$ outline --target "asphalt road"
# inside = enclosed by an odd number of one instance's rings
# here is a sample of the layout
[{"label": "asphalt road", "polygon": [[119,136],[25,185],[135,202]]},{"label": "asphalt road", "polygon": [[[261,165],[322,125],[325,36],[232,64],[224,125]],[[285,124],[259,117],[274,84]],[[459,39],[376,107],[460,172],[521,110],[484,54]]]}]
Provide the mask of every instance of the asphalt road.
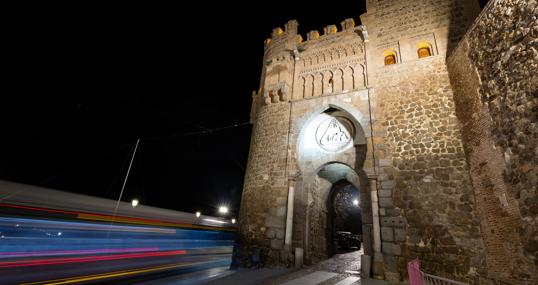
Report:
[{"label": "asphalt road", "polygon": [[224,272],[231,262],[231,254],[214,254],[212,255],[195,255],[163,256],[91,262],[37,265],[31,267],[0,268],[0,284],[128,284],[147,283],[156,284],[165,284],[171,280],[180,281],[184,284],[198,284],[220,273]]}]

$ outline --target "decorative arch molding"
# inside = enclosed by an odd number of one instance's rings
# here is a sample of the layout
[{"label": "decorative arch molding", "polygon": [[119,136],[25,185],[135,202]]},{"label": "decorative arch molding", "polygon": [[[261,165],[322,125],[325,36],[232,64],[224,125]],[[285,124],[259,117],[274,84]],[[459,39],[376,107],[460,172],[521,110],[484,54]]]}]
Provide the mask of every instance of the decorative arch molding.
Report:
[{"label": "decorative arch molding", "polygon": [[323,73],[319,72],[318,72],[314,74],[314,96],[319,96],[323,94],[324,84],[324,77]]},{"label": "decorative arch molding", "polygon": [[[358,170],[346,163],[338,161],[331,161],[323,164],[318,167],[313,173],[319,177],[328,181],[329,183],[334,184],[340,181],[347,181],[358,189],[360,194],[363,198],[361,200],[362,204],[361,207],[368,208],[370,194],[368,190],[369,189],[368,180],[367,176],[364,171],[360,169]],[[334,165],[340,168],[341,169],[334,169]],[[325,199],[329,196],[321,196]],[[326,169],[326,173],[322,172]],[[330,176],[326,175],[327,172]],[[323,194],[329,194],[328,192]]]},{"label": "decorative arch molding", "polygon": [[344,69],[343,85],[343,89],[344,91],[348,91],[352,90],[357,89],[357,86],[355,84],[355,78],[354,80],[355,74],[355,69],[351,66],[346,66]]},{"label": "decorative arch molding", "polygon": [[[305,250],[305,259],[307,263],[319,261],[334,253],[330,242],[334,240],[332,218],[327,205],[336,184],[345,181],[357,188],[359,192],[359,203],[363,212],[361,223],[364,238],[363,245],[364,251],[367,256],[373,256],[373,206],[370,193],[371,189],[370,180],[363,167],[366,159],[367,141],[365,127],[369,126],[369,117],[361,112],[353,105],[335,97],[329,97],[327,103],[304,115],[294,122],[293,128],[297,134],[296,149],[297,167],[294,173],[296,179],[294,183],[295,190],[294,213],[293,217],[294,223],[302,231],[294,231],[292,238],[294,242],[301,244]],[[338,120],[342,117],[349,121],[352,126],[353,131],[351,136],[353,141],[343,149],[333,152],[325,150],[319,145],[317,133],[323,123],[332,118]]]},{"label": "decorative arch molding", "polygon": [[355,71],[354,80],[355,88],[363,88],[367,86],[366,78],[367,79],[366,73],[366,69],[365,65],[361,64],[357,64],[354,69]]},{"label": "decorative arch molding", "polygon": [[354,125],[356,130],[354,138],[354,145],[366,145],[366,134],[364,131],[363,126],[369,123],[368,117],[363,114],[353,106],[351,104],[338,100],[338,102],[330,103],[318,108],[310,113],[304,117],[305,119],[301,122],[299,124],[298,128],[300,131],[298,139],[298,146],[304,138],[304,131],[305,127],[309,125],[316,117],[331,108],[337,109],[348,115],[350,119]]},{"label": "decorative arch molding", "polygon": [[[325,168],[330,165],[341,165],[341,166],[349,168],[351,170],[355,171],[353,166],[352,166],[347,163],[336,160],[332,160],[324,163],[318,166],[313,172],[317,174],[318,174]],[[342,177],[339,179],[335,179],[325,178],[328,180],[332,183],[336,182],[345,178],[348,178],[346,177]],[[354,181],[347,180],[351,183],[354,184]]]},{"label": "decorative arch molding", "polygon": [[[356,168],[347,163],[336,160],[326,162],[320,165],[313,171],[302,175],[303,181],[299,187],[296,197],[316,197],[312,199],[306,198],[305,208],[297,208],[296,216],[301,211],[306,211],[306,215],[310,217],[305,219],[298,218],[298,224],[301,224],[305,230],[302,234],[302,237],[294,236],[295,240],[302,240],[305,248],[305,260],[312,261],[323,259],[331,255],[334,251],[329,242],[334,239],[333,232],[332,216],[329,207],[327,206],[335,190],[334,186],[344,181],[354,186],[359,192],[359,204],[362,210],[362,230],[364,239],[363,243],[364,255],[373,256],[373,226],[372,222],[373,216],[369,182],[368,177],[362,168]],[[321,214],[326,215],[325,222],[317,217]]]},{"label": "decorative arch molding", "polygon": [[334,75],[333,79],[334,83],[334,87],[333,91],[337,93],[342,92],[344,89],[344,71],[341,69],[343,68],[339,68],[334,71]]},{"label": "decorative arch molding", "polygon": [[[296,123],[295,128],[299,132],[296,145],[297,165],[299,173],[307,177],[313,175],[318,168],[324,164],[331,162],[336,162],[349,165],[353,169],[361,171],[366,158],[367,144],[367,139],[364,127],[369,125],[369,119],[354,107],[352,105],[339,101],[333,102],[325,105],[315,110],[302,118],[306,118]],[[336,118],[343,117],[351,123],[353,128],[352,141],[344,144],[341,148],[333,150],[323,148],[318,140],[318,130],[322,125],[320,123],[329,119],[319,118],[330,108],[335,109]],[[325,114],[329,118],[333,116]]]}]

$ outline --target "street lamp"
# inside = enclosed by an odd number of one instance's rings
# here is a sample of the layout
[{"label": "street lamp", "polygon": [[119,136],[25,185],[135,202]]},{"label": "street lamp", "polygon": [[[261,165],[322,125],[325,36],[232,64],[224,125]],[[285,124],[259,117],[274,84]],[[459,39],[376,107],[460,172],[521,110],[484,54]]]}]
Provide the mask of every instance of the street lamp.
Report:
[{"label": "street lamp", "polygon": [[234,218],[231,219],[232,224],[235,224],[236,223],[236,219]]},{"label": "street lamp", "polygon": [[358,206],[359,202],[358,199],[354,199],[353,201],[353,205]]},{"label": "street lamp", "polygon": [[201,215],[201,212],[199,211],[196,212],[196,216],[198,219]]},{"label": "street lamp", "polygon": [[220,206],[218,210],[220,214],[223,214],[224,215],[228,213],[228,207],[226,206]]},{"label": "street lamp", "polygon": [[133,199],[131,202],[133,208],[137,206],[139,203],[138,199]]}]

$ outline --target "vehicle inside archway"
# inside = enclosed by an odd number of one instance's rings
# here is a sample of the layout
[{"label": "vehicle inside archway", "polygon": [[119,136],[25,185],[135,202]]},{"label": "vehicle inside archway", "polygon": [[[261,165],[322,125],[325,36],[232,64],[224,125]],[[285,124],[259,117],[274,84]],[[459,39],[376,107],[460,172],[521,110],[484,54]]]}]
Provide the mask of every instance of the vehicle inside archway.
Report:
[{"label": "vehicle inside archway", "polygon": [[330,196],[328,198],[328,214],[327,241],[331,243],[328,247],[329,256],[339,253],[361,250],[362,236],[362,212],[359,203],[359,192],[357,188],[346,180],[342,180],[335,183],[332,188]]}]

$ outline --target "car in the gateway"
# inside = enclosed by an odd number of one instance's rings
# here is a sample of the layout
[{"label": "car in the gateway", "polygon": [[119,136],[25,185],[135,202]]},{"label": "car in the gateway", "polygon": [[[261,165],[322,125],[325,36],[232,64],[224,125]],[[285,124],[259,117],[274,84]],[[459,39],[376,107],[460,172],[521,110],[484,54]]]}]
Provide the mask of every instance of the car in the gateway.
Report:
[{"label": "car in the gateway", "polygon": [[355,247],[358,249],[362,248],[361,247],[362,235],[358,234],[354,234],[350,232],[344,231],[337,231],[336,233],[336,237],[335,237],[337,248],[342,249],[349,249],[353,247]]}]

